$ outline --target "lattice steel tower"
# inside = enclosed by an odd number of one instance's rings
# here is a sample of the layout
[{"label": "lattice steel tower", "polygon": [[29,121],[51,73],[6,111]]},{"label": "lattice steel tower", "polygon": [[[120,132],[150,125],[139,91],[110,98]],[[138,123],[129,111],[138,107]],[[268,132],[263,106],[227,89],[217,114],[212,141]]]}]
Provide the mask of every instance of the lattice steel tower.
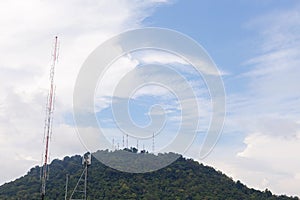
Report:
[{"label": "lattice steel tower", "polygon": [[46,115],[44,131],[45,151],[43,157],[43,164],[41,177],[42,181],[41,196],[42,200],[44,199],[46,191],[46,183],[48,176],[48,171],[49,151],[49,146],[50,138],[52,134],[53,113],[54,109],[55,93],[54,76],[55,68],[57,62],[58,56],[58,38],[56,35],[54,43],[54,47],[50,72],[50,87],[47,100],[46,111]]}]

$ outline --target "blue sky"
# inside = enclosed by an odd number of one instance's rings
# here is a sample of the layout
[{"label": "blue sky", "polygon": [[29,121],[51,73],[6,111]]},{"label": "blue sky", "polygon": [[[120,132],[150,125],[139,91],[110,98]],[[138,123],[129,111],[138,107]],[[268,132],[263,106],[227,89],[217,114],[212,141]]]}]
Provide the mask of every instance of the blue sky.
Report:
[{"label": "blue sky", "polygon": [[[184,2],[180,1],[171,6],[164,6],[160,8],[146,20],[147,25],[168,27],[182,32],[190,36],[201,44],[206,49],[220,69],[228,74],[223,77],[227,98],[227,117],[223,133],[215,149],[205,162],[218,167],[234,177],[237,175],[251,186],[261,188],[268,186],[276,191],[282,191],[286,188],[294,188],[288,190],[297,192],[297,176],[293,175],[292,169],[279,169],[287,166],[286,157],[294,158],[290,165],[299,166],[299,159],[296,152],[297,148],[287,148],[288,143],[296,140],[299,145],[299,123],[298,119],[299,113],[299,108],[295,102],[299,102],[299,93],[297,89],[299,73],[299,61],[296,57],[299,53],[299,24],[295,20],[299,15],[299,2],[295,1],[207,1],[203,2],[197,1]],[[284,173],[290,177],[295,177],[290,179],[280,175]],[[278,148],[282,150],[284,156],[277,152]],[[284,140],[281,145],[278,140]],[[283,183],[290,186],[285,187]],[[272,157],[275,152],[276,156]]]},{"label": "blue sky", "polygon": [[[298,20],[299,16],[299,1],[237,1],[224,1],[220,2],[212,1],[191,1],[187,2],[177,1],[170,4],[160,6],[148,17],[143,22],[144,26],[148,26],[169,28],[183,33],[195,40],[204,47],[221,71],[226,93],[227,116],[223,132],[215,148],[207,158],[200,161],[216,167],[229,175],[239,179],[251,186],[259,189],[270,188],[277,193],[298,194],[299,172],[292,167],[279,167],[287,165],[298,166],[300,161],[296,153],[299,145],[299,108],[298,104],[300,95],[297,88],[299,72],[299,36],[300,32]],[[148,108],[157,101],[151,98],[156,96],[150,92],[150,97],[145,97],[149,103],[141,106],[137,100],[131,111],[133,121],[141,125],[149,122]],[[197,149],[201,148],[201,144],[204,138],[201,131],[199,137],[186,155],[197,159]],[[197,79],[196,88],[202,88],[200,76],[187,76],[187,80]],[[113,139],[118,142],[118,133]],[[165,99],[164,103],[172,101]],[[187,66],[181,64],[182,69]],[[206,94],[205,101],[209,99]],[[277,156],[271,156],[276,152]],[[106,118],[102,115],[102,120]]]},{"label": "blue sky", "polygon": [[[0,2],[0,25],[3,29],[0,34],[0,51],[1,55],[0,67],[0,158],[6,162],[0,163],[0,183],[7,182],[26,173],[30,167],[41,163],[45,103],[48,87],[49,66],[54,35],[58,35],[60,40],[60,55],[56,73],[56,106],[54,119],[53,136],[51,142],[51,158],[62,157],[66,155],[81,154],[86,150],[78,138],[73,116],[73,89],[81,65],[91,52],[100,44],[115,35],[130,29],[152,26],[173,29],[190,37],[203,46],[221,71],[226,93],[226,106],[227,114],[223,132],[213,151],[203,160],[199,160],[224,172],[235,180],[239,180],[251,187],[264,190],[266,188],[277,194],[300,195],[300,161],[298,152],[300,151],[300,88],[300,3],[296,0],[265,0],[215,1],[179,0],[175,1],[161,0],[137,1],[126,0],[96,1],[88,3],[84,1],[68,2],[29,0],[25,2],[5,0]],[[120,132],[113,124],[109,101],[112,96],[111,88],[125,74],[141,63],[154,62],[177,67],[187,77],[188,81],[197,91],[203,125],[205,128],[210,117],[210,109],[209,96],[201,78],[188,71],[188,65],[181,60],[172,56],[150,51],[123,56],[110,68],[112,75],[102,81],[103,90],[96,94],[95,109],[110,141],[114,137],[116,142],[121,142]],[[161,88],[153,86],[140,91],[131,100],[132,118],[135,123],[142,126],[150,122],[149,109],[153,104],[160,103],[168,112],[169,121],[167,130],[177,129],[180,113],[179,104],[172,95]],[[196,159],[203,138],[201,134],[187,155]],[[190,108],[189,113],[193,120],[198,117]],[[153,110],[154,116],[160,116],[160,110]],[[156,145],[164,145],[166,138]],[[154,78],[165,78],[155,73]],[[177,88],[184,88],[184,85],[176,84]],[[151,140],[144,144],[150,148]],[[131,140],[132,144],[136,144],[136,140]],[[90,129],[95,127],[78,127]]]},{"label": "blue sky", "polygon": [[[244,72],[248,70],[242,63],[260,53],[258,47],[260,40],[259,31],[250,28],[248,24],[253,20],[268,13],[290,9],[297,5],[297,1],[274,1],[230,1],[226,0],[224,1],[191,1],[187,3],[183,1],[177,1],[171,6],[167,5],[159,7],[154,13],[145,20],[145,24],[151,26],[165,27],[179,31],[191,37],[201,44],[208,52],[221,70],[231,72],[235,75]],[[232,84],[227,90],[235,89],[236,84]],[[226,84],[231,84],[229,80]],[[232,80],[232,77],[227,78]],[[225,76],[224,80],[227,80]]]}]

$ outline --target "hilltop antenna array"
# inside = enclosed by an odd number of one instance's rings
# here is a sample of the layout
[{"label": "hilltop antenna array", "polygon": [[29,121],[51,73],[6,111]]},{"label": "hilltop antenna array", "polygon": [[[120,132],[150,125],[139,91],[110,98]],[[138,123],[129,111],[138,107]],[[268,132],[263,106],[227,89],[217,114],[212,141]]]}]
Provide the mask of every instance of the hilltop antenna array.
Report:
[{"label": "hilltop antenna array", "polygon": [[50,72],[50,87],[47,100],[46,113],[45,126],[44,131],[45,151],[43,162],[42,173],[42,177],[41,175],[42,181],[41,196],[42,200],[44,199],[46,190],[46,181],[48,177],[48,173],[49,171],[48,167],[49,153],[49,146],[50,138],[52,134],[53,114],[54,109],[55,93],[54,77],[55,67],[58,57],[58,38],[59,37],[55,36],[54,48],[52,58],[52,62]]}]

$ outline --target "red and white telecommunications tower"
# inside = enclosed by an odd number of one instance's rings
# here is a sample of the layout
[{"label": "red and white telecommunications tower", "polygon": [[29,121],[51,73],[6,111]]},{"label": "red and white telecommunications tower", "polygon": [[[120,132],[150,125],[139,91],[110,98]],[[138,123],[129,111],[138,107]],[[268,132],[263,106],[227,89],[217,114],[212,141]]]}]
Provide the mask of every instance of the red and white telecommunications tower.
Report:
[{"label": "red and white telecommunications tower", "polygon": [[54,74],[55,66],[57,62],[58,56],[58,38],[56,35],[54,43],[54,47],[50,72],[50,89],[48,95],[46,107],[46,115],[44,131],[45,151],[43,157],[43,164],[41,177],[42,181],[41,196],[42,200],[44,199],[46,190],[46,181],[48,177],[48,171],[49,151],[49,145],[50,139],[52,132],[53,115],[54,107],[55,95]]}]

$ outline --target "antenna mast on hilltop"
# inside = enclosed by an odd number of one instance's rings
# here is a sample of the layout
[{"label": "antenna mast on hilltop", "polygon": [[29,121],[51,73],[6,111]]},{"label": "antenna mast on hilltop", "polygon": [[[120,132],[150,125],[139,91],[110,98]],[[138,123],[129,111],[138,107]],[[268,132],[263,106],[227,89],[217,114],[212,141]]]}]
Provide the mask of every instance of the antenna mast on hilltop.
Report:
[{"label": "antenna mast on hilltop", "polygon": [[155,146],[155,134],[153,132],[152,139],[152,151],[154,154]]},{"label": "antenna mast on hilltop", "polygon": [[46,186],[46,181],[48,177],[48,170],[49,150],[49,141],[52,133],[53,113],[54,109],[55,93],[54,78],[55,66],[57,62],[58,54],[58,37],[56,36],[55,38],[53,55],[52,56],[52,62],[50,72],[50,89],[48,94],[46,110],[46,115],[44,131],[45,151],[43,158],[42,177],[42,181],[41,196],[42,200],[43,200],[45,196]]},{"label": "antenna mast on hilltop", "polygon": [[[88,153],[85,153],[82,160],[82,164],[84,165],[84,169],[73,191],[69,199],[70,200],[87,200],[87,184],[88,168],[91,164],[91,156],[90,152],[86,152]],[[65,198],[66,200],[67,198],[67,193],[66,191]],[[81,184],[79,183],[83,181],[84,181],[83,185]],[[79,190],[80,186],[81,185],[81,190]],[[77,198],[74,198],[74,196],[77,196]],[[66,186],[67,188],[67,184],[66,182]],[[81,196],[80,194],[81,192]],[[83,189],[82,187],[83,186]]]}]

